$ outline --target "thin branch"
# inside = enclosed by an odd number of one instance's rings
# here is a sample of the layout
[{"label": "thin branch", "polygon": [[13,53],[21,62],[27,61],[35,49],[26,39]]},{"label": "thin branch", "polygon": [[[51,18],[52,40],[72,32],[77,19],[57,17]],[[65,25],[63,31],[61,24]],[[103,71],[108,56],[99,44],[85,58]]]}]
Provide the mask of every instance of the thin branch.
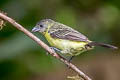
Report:
[{"label": "thin branch", "polygon": [[16,22],[16,21],[2,13],[0,13],[0,18],[10,23],[19,30],[23,32],[29,37],[39,44],[41,46],[47,51],[54,57],[58,59],[68,66],[69,67],[74,71],[78,73],[80,77],[81,76],[83,79],[88,80],[93,80],[90,78],[80,70],[74,65],[66,60],[60,56],[55,52],[47,45],[42,41],[30,32],[22,26]]}]

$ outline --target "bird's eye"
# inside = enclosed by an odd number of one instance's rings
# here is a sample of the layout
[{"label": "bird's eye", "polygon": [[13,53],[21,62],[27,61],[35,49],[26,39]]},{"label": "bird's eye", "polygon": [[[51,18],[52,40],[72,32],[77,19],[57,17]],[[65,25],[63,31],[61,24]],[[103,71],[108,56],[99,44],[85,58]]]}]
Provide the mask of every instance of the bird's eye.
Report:
[{"label": "bird's eye", "polygon": [[40,25],[41,29],[43,26],[44,25]]}]

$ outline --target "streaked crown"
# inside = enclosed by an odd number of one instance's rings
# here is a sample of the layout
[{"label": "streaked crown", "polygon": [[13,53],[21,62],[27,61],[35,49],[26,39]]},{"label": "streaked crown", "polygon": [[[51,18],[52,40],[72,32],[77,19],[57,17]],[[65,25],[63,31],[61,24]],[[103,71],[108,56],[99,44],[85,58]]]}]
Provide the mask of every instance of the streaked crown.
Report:
[{"label": "streaked crown", "polygon": [[37,32],[37,31],[41,32],[45,32],[49,26],[50,26],[55,22],[53,20],[49,19],[43,19],[41,20],[40,20],[32,30],[32,32]]}]

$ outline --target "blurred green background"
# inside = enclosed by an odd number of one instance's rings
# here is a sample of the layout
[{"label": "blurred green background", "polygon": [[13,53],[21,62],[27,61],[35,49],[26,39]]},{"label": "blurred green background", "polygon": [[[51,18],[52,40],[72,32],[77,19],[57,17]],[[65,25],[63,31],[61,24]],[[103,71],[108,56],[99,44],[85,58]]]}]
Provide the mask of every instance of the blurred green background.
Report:
[{"label": "blurred green background", "polygon": [[[50,18],[57,21],[72,27],[73,28],[79,31],[85,35],[91,40],[99,42],[103,42],[115,45],[119,47],[120,47],[120,1],[118,0],[0,0],[0,10],[2,10],[7,13],[7,15],[14,19],[30,31],[35,25],[39,20],[46,18]],[[0,31],[0,80],[66,80],[67,75],[76,75],[73,71],[69,69],[62,63],[49,55],[47,57],[46,52],[46,51],[23,33],[18,30],[10,24],[8,22],[6,26]],[[94,80],[120,80],[120,50],[112,50],[99,47],[98,47],[93,50],[84,53],[74,58],[72,62],[78,66],[81,70]],[[37,36],[42,40],[47,43],[43,36],[38,33],[33,33]]]}]

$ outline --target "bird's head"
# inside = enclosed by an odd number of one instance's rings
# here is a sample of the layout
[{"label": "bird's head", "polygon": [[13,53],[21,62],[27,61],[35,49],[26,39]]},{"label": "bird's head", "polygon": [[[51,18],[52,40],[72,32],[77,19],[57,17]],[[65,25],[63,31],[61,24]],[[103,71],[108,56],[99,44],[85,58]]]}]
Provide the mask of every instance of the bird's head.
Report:
[{"label": "bird's head", "polygon": [[47,28],[53,25],[52,24],[55,22],[53,20],[49,19],[42,19],[44,20],[40,20],[32,30],[32,32],[39,32],[43,33],[47,31],[45,30],[49,29]]}]

